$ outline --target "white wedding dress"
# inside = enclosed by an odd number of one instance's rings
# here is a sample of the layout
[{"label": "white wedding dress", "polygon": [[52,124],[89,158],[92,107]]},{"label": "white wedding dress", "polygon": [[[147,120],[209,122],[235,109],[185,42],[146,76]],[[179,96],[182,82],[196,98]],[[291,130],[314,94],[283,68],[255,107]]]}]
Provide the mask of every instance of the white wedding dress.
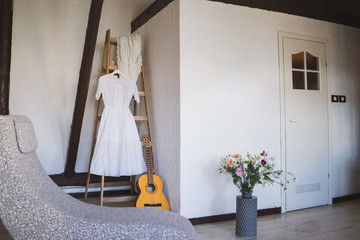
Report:
[{"label": "white wedding dress", "polygon": [[129,108],[130,102],[133,96],[138,103],[140,102],[136,82],[126,77],[113,75],[114,73],[102,76],[99,80],[96,95],[97,100],[102,94],[105,107],[102,113],[100,124],[98,130],[97,139],[90,169],[90,173],[103,176],[128,176],[141,174],[146,171],[146,166],[144,161],[142,148],[134,118]]}]

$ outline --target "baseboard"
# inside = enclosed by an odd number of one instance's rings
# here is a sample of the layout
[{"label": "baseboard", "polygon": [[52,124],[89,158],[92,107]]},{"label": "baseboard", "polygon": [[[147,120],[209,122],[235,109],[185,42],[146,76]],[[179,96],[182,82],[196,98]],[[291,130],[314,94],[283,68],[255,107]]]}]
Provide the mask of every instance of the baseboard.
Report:
[{"label": "baseboard", "polygon": [[[192,224],[195,225],[209,223],[218,222],[222,221],[235,220],[236,218],[236,214],[234,213],[230,213],[232,214],[226,214],[210,216],[197,218],[193,218],[189,219]],[[280,214],[281,213],[281,209],[279,206],[278,208],[274,208],[264,209],[258,210],[257,215],[260,216],[276,214]]]},{"label": "baseboard", "polygon": [[360,199],[360,193],[356,193],[354,194],[338,197],[336,197],[332,199],[332,203],[334,204],[343,202],[348,201],[359,199]]}]

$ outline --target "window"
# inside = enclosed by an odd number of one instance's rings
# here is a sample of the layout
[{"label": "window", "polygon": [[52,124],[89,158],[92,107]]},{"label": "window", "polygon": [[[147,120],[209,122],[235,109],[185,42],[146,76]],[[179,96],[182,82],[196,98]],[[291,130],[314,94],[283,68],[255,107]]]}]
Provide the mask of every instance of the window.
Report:
[{"label": "window", "polygon": [[308,90],[320,90],[319,71],[319,58],[315,56],[308,52],[300,52],[292,55],[292,77],[293,89]]}]

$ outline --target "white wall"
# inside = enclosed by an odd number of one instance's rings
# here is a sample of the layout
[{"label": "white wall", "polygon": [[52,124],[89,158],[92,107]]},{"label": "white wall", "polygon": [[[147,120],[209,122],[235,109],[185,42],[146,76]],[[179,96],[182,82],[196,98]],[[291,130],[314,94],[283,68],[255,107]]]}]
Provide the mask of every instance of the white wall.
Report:
[{"label": "white wall", "polygon": [[[279,167],[281,161],[280,126],[280,109],[278,40],[277,35],[279,31],[295,33],[328,39],[329,75],[329,94],[347,95],[347,104],[329,104],[331,180],[332,197],[358,193],[360,189],[360,180],[357,176],[360,169],[358,148],[359,144],[360,93],[360,29],[284,14],[202,0],[179,0],[173,2],[137,31],[142,35],[144,44],[143,55],[147,79],[158,173],[164,179],[165,187],[164,191],[170,202],[173,210],[191,218],[234,212],[236,191],[229,177],[218,174],[217,169],[221,156],[230,153],[258,152],[265,149],[275,158]],[[39,143],[38,156],[49,174],[63,173],[65,162],[87,22],[90,0],[79,0],[75,1],[17,0],[14,4],[13,40],[11,69],[10,114],[28,115],[33,120]],[[110,27],[113,37],[130,33],[130,23],[139,10],[139,2],[128,0],[105,0],[103,8],[80,144],[76,172],[87,171],[93,128],[95,106],[94,95],[100,70],[105,32]],[[281,206],[280,188],[276,186],[264,189],[260,186],[255,189],[260,209]]]},{"label": "white wall", "polygon": [[359,148],[360,136],[360,44],[360,30],[346,27],[335,27],[335,25],[329,29],[330,47],[329,55],[330,61],[330,69],[329,69],[331,93],[346,95],[347,104],[331,104],[330,115],[330,128],[331,139],[330,139],[332,167],[331,171],[333,188],[333,197],[345,196],[351,194],[360,192],[360,180],[359,176],[360,166]]},{"label": "white wall", "polygon": [[[10,114],[26,115],[33,121],[39,144],[38,153],[40,161],[49,174],[63,173],[65,164],[77,86],[90,5],[91,0],[64,0],[58,1],[36,0],[16,0],[14,4],[11,71],[10,96]],[[88,167],[95,112],[95,91],[100,73],[105,33],[110,28],[112,37],[117,37],[121,35],[130,33],[130,22],[152,1],[148,0],[105,0],[103,6],[88,95],[76,167],[76,172],[86,172]]]},{"label": "white wall", "polygon": [[[347,95],[347,104],[330,104],[330,141],[332,168],[332,197],[358,193],[360,189],[360,183],[356,173],[360,170],[359,140],[360,90],[359,82],[360,74],[360,30],[346,26],[279,13],[203,0],[180,0],[180,50],[181,148],[181,209],[180,213],[190,218],[235,212],[235,196],[239,193],[229,177],[218,174],[217,170],[221,157],[230,153],[257,153],[266,149],[276,160],[277,167],[281,168],[280,117],[280,87],[278,44],[278,31],[289,32],[328,39],[329,77],[330,94]],[[281,192],[278,186],[266,188],[258,186],[253,193],[258,196],[258,208],[263,209],[281,206]]]},{"label": "white wall", "polygon": [[179,29],[179,1],[174,1],[144,25],[137,31],[142,37],[143,41],[143,59],[149,95],[150,113],[152,124],[155,159],[157,168],[157,174],[164,180],[164,193],[170,202],[171,210],[175,212],[179,212],[180,206],[180,90]]}]

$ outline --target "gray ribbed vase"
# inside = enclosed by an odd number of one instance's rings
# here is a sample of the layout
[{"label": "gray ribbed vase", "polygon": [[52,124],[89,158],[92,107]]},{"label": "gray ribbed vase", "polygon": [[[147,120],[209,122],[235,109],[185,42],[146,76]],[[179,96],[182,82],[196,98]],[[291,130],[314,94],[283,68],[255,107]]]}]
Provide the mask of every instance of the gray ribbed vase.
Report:
[{"label": "gray ribbed vase", "polygon": [[252,238],[256,237],[257,233],[257,197],[255,196],[251,196],[247,198],[243,197],[242,195],[238,195],[236,201],[236,235],[243,238]]}]

